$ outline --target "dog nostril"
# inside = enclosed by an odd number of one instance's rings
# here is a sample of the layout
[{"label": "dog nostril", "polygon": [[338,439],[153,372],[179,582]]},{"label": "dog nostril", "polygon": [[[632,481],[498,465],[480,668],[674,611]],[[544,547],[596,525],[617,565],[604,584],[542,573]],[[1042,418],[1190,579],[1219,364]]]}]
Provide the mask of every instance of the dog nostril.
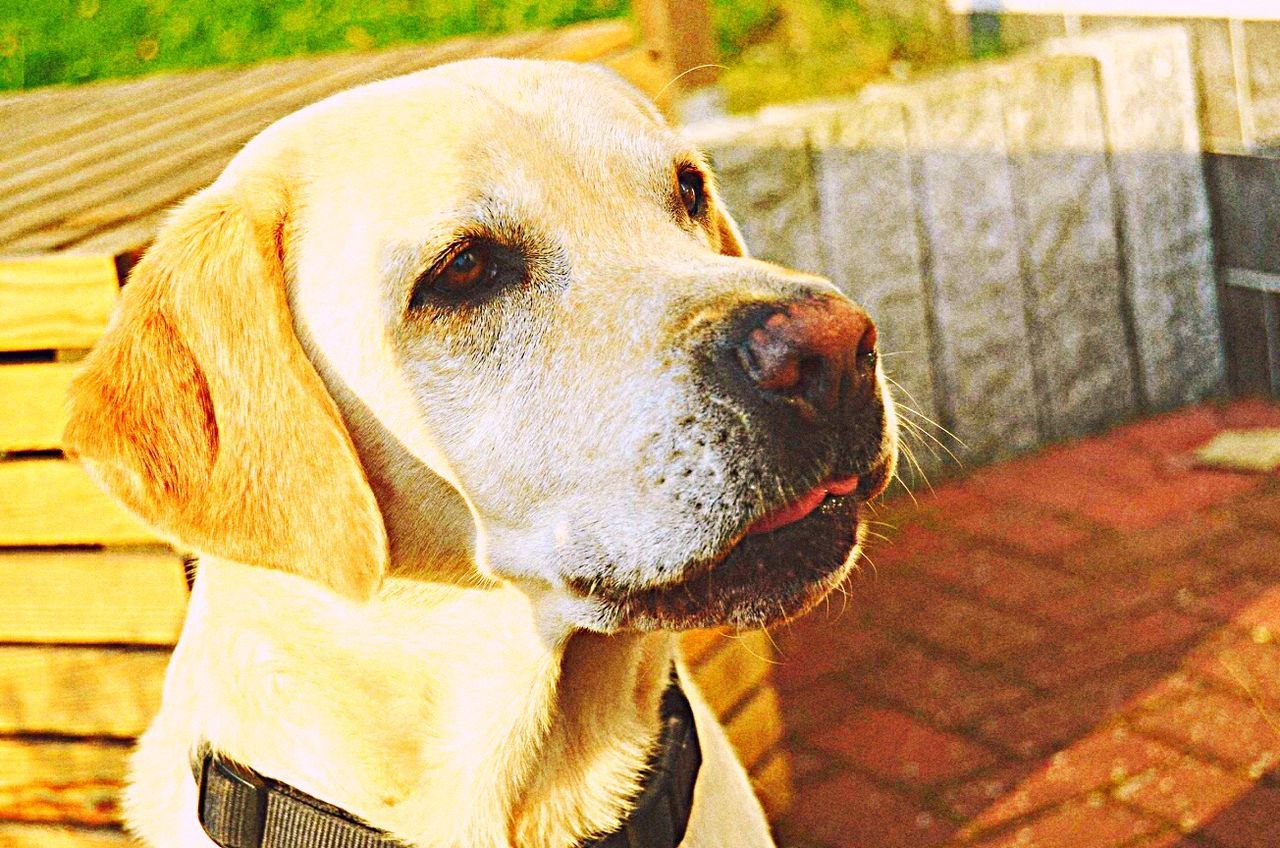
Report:
[{"label": "dog nostril", "polygon": [[815,356],[801,358],[797,365],[798,375],[795,386],[795,392],[806,395],[812,389],[816,388],[825,371],[823,358]]},{"label": "dog nostril", "polygon": [[877,335],[874,325],[862,310],[842,298],[813,297],[778,305],[765,314],[757,307],[743,313],[742,322],[733,326],[737,362],[746,376],[762,394],[786,401],[800,416],[812,420],[840,409],[840,397],[847,391],[853,391],[855,376],[858,387],[870,379],[877,360]]},{"label": "dog nostril", "polygon": [[757,380],[757,384],[762,388],[767,390],[785,394],[793,392],[801,385],[804,375],[802,365],[799,360],[789,358],[777,363]]}]

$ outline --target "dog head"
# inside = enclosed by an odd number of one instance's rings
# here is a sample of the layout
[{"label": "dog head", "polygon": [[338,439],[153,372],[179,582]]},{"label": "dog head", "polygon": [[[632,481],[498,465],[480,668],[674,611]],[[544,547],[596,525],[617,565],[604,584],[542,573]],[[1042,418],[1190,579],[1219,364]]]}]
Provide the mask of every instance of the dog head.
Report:
[{"label": "dog head", "polygon": [[355,89],[287,117],[251,142],[215,183],[180,207],[134,271],[118,315],[76,382],[68,441],[109,490],[156,527],[197,551],[304,574],[358,599],[369,595],[390,565],[428,579],[515,582],[563,620],[596,630],[762,624],[804,611],[840,581],[856,556],[860,504],[880,492],[892,471],[896,447],[892,409],[876,359],[874,325],[827,281],[749,259],[705,161],[631,88],[601,69],[565,63],[477,59]]}]

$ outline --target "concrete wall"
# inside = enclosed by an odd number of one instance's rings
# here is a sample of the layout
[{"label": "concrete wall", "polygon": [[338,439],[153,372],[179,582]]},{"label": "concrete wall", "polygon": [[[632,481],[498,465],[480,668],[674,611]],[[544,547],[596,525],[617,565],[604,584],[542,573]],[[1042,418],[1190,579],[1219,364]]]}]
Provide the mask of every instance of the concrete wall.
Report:
[{"label": "concrete wall", "polygon": [[[1189,39],[1205,149],[1232,152],[1280,142],[1280,20],[1276,20],[1279,3],[1269,13],[1270,20],[1250,20],[1226,17],[1230,12],[1225,6],[1220,17],[1159,18],[1150,15],[1136,16],[1085,14],[1026,14],[1004,13],[1000,16],[1002,46],[1011,50],[1039,44],[1050,38],[1137,28],[1161,27],[1176,24],[1186,29]],[[964,40],[968,16],[955,16],[957,39]]]},{"label": "concrete wall", "polygon": [[[1180,27],[1059,41],[1011,61],[978,65],[928,81],[872,87],[856,98],[768,109],[755,116],[693,125],[687,130],[714,159],[728,203],[756,256],[826,275],[871,311],[880,326],[886,371],[900,386],[898,395],[967,465],[987,461],[1099,429],[1144,412],[1175,407],[1222,391],[1223,365],[1215,296],[1210,229],[1188,37]],[[955,464],[925,451],[922,457],[931,475]],[[955,436],[941,435],[923,419],[934,420]]]}]

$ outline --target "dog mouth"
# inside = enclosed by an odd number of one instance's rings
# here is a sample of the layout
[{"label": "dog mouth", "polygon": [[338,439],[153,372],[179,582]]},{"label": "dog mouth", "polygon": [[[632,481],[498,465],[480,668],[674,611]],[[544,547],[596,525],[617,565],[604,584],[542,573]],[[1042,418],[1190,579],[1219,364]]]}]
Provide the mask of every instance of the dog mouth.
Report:
[{"label": "dog mouth", "polygon": [[685,577],[675,583],[639,589],[595,582],[586,593],[609,606],[617,627],[638,630],[677,630],[726,625],[743,629],[767,626],[805,613],[843,580],[856,562],[861,533],[860,506],[883,490],[892,466],[887,461],[862,475],[833,477],[797,497],[752,519],[716,556],[692,566]]},{"label": "dog mouth", "polygon": [[804,519],[820,506],[827,497],[839,497],[848,495],[856,491],[860,482],[860,477],[856,475],[848,478],[832,481],[816,487],[792,502],[770,511],[758,518],[747,527],[744,535],[751,536],[764,534]]}]

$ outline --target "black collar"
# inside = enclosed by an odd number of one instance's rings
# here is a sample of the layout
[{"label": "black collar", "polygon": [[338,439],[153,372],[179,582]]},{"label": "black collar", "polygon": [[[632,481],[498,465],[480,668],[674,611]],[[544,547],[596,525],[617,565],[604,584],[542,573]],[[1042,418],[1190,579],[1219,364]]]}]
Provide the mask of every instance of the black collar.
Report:
[{"label": "black collar", "polygon": [[[193,765],[198,789],[198,816],[207,836],[222,848],[404,848],[402,843],[344,811],[206,750]],[[676,848],[685,836],[701,761],[701,752],[692,710],[674,671],[662,698],[661,714],[663,723],[660,739],[633,811],[617,831],[584,843],[580,848]]]}]

